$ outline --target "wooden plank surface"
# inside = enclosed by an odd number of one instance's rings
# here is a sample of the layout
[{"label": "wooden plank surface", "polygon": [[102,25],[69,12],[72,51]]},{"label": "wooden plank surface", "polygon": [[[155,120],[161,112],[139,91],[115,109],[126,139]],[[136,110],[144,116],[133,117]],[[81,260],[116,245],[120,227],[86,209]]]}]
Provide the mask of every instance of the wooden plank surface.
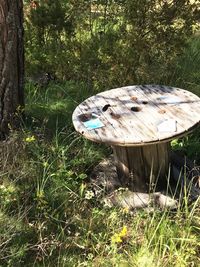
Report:
[{"label": "wooden plank surface", "polygon": [[[76,130],[87,138],[93,141],[110,144],[110,145],[129,146],[145,145],[169,141],[185,134],[195,127],[199,125],[200,119],[200,98],[192,93],[182,89],[164,86],[144,85],[146,86],[130,86],[113,89],[106,91],[91,97],[82,102],[75,110],[73,114],[73,123]],[[94,112],[105,126],[97,129],[87,129],[84,124],[80,119],[81,114],[90,114]],[[174,122],[177,130],[173,131],[168,130],[162,131],[157,130],[160,123],[167,121]]]},{"label": "wooden plank surface", "polygon": [[136,192],[145,192],[154,191],[162,188],[166,188],[167,184],[167,180],[169,169],[170,160],[169,158],[170,148],[169,143],[163,143],[159,144],[133,147],[113,146],[113,150],[119,179],[122,185]]}]

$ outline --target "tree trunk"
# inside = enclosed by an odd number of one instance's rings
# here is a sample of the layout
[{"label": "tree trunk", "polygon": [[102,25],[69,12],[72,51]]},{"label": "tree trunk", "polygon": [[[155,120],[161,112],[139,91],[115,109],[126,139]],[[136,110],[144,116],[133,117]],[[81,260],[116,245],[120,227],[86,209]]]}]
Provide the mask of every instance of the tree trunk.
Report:
[{"label": "tree trunk", "polygon": [[8,133],[10,128],[14,127],[18,111],[22,110],[24,103],[23,89],[24,85],[24,59],[23,36],[23,4],[22,0],[0,0],[0,139],[4,138]]}]

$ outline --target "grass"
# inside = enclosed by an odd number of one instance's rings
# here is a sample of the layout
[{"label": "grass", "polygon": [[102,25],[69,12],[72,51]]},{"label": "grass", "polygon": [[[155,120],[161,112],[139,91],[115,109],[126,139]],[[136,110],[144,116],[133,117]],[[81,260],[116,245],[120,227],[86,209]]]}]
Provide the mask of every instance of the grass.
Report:
[{"label": "grass", "polygon": [[[179,86],[177,87],[183,88],[192,92],[200,96],[200,37],[198,32],[191,40],[189,40],[186,48],[184,53],[176,62],[175,69],[173,73],[169,79],[168,83],[174,86]],[[181,149],[187,155],[191,158],[195,158],[199,164],[200,160],[200,131],[198,128],[193,134],[175,142],[175,149]]]},{"label": "grass", "polygon": [[179,58],[178,62],[176,62],[176,68],[173,76],[172,77],[172,83],[179,85],[181,87],[191,91],[197,94],[198,95],[200,95],[200,86],[199,88],[200,80],[200,65],[199,67],[200,59],[200,33],[197,33],[190,41],[189,39],[187,46],[183,55]]},{"label": "grass", "polygon": [[[59,84],[52,83],[46,88],[38,88],[30,84],[26,85],[26,119],[20,132],[13,131],[8,141],[1,144],[0,199],[0,266],[61,266],[72,267],[77,266],[106,267],[113,266],[120,267],[139,266],[163,267],[200,266],[200,215],[199,200],[189,205],[186,198],[185,205],[175,211],[159,210],[152,212],[141,210],[134,212],[118,208],[107,208],[92,195],[88,198],[88,177],[93,167],[103,158],[111,152],[109,148],[86,140],[81,137],[74,131],[71,121],[71,114],[79,102],[96,92],[82,84],[70,82]],[[189,88],[199,94],[198,71],[200,66],[195,49],[199,48],[199,40],[192,42],[184,56],[178,61],[176,73],[173,74],[174,84],[181,87],[188,84]],[[200,152],[199,143],[199,130],[188,137],[174,142],[174,148],[183,150],[192,157],[199,159]],[[189,68],[190,54],[195,58],[196,67]]]}]

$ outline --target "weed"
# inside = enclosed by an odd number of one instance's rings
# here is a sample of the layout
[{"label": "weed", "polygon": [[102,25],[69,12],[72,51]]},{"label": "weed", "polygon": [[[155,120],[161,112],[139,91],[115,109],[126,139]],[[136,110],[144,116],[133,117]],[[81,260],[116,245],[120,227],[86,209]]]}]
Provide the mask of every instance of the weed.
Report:
[{"label": "weed", "polygon": [[[143,210],[132,213],[127,209],[107,208],[97,201],[93,193],[88,186],[88,177],[93,167],[104,157],[110,153],[110,149],[104,146],[87,141],[75,133],[71,121],[71,115],[78,103],[95,92],[82,83],[67,82],[60,84],[50,83],[47,88],[39,88],[27,83],[26,90],[26,118],[22,123],[22,131],[12,133],[8,141],[1,144],[0,199],[0,266],[7,266],[96,266],[120,266],[161,266],[165,267],[200,266],[200,220],[199,199],[190,207],[185,194],[185,207],[180,207],[175,211],[157,211],[150,213]],[[174,148],[183,150],[190,156],[199,159],[199,130],[186,138],[173,142]],[[184,78],[185,64],[180,63],[179,76]],[[188,74],[190,81],[197,84],[196,75]]]}]

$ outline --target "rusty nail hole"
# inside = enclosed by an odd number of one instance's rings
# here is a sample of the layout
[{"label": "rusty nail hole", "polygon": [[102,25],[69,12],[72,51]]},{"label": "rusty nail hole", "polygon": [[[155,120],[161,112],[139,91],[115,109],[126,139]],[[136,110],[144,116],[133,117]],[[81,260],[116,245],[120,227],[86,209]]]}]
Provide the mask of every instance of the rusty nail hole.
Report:
[{"label": "rusty nail hole", "polygon": [[162,114],[166,113],[166,111],[162,109],[163,110],[159,110],[158,113]]},{"label": "rusty nail hole", "polygon": [[111,118],[118,119],[120,118],[120,115],[118,114],[116,114],[112,112],[109,114],[113,117]]},{"label": "rusty nail hole", "polygon": [[141,111],[143,109],[141,107],[137,107],[135,106],[131,108],[132,111],[137,112]]},{"label": "rusty nail hole", "polygon": [[106,104],[102,109],[103,113],[104,112],[111,106],[110,104]]},{"label": "rusty nail hole", "polygon": [[131,98],[134,102],[135,100],[136,102],[137,98],[136,96],[132,96]]},{"label": "rusty nail hole", "polygon": [[148,101],[142,101],[142,104],[146,105],[147,103],[148,105]]}]

